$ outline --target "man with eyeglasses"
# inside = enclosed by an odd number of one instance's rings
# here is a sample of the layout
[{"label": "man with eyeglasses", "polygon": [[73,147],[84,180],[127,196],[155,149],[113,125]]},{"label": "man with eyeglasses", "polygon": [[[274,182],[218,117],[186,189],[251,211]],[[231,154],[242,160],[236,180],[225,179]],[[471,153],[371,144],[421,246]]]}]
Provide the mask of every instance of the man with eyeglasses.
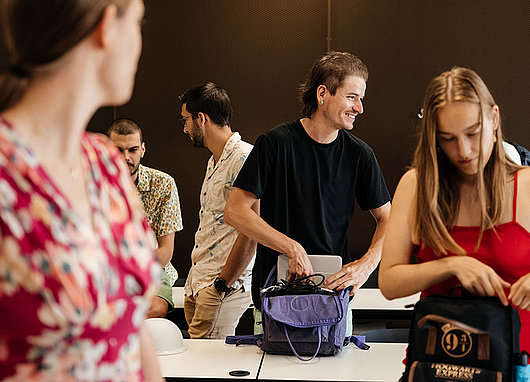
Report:
[{"label": "man with eyeglasses", "polygon": [[[212,154],[208,162],[200,194],[199,226],[196,233],[194,247],[191,254],[192,265],[185,284],[184,311],[191,338],[210,338],[223,339],[229,335],[233,335],[240,318],[251,302],[250,290],[252,269],[256,243],[239,233],[225,222],[223,217],[226,201],[232,189],[232,185],[253,146],[241,140],[239,133],[232,131],[230,125],[232,113],[232,106],[226,91],[211,83],[207,83],[189,90],[180,96],[183,130],[190,138],[195,148],[207,148]],[[224,274],[225,263],[231,270],[230,276]],[[252,208],[259,213],[259,203],[255,203]]]},{"label": "man with eyeglasses", "polygon": [[[360,59],[348,52],[331,52],[324,55],[313,64],[307,79],[299,88],[303,107],[302,118],[283,124],[259,136],[236,181],[225,210],[225,220],[241,232],[259,242],[253,271],[252,292],[254,305],[260,310],[260,289],[264,286],[267,276],[277,261],[278,254],[282,253],[288,256],[290,277],[310,275],[314,272],[308,255],[339,255],[343,258],[341,270],[326,279],[325,286],[337,290],[352,287],[352,295],[362,286],[380,261],[382,245],[390,210],[390,196],[373,151],[367,144],[350,133],[358,116],[364,112],[363,103],[368,75],[367,69]],[[348,252],[347,231],[356,203],[372,214],[377,224],[370,247],[362,257],[353,261]],[[256,214],[250,207],[259,200],[261,204],[261,215]],[[257,310],[256,322],[261,321]],[[256,333],[261,329],[255,326]]]},{"label": "man with eyeglasses", "polygon": [[106,133],[110,139],[116,145],[129,169],[132,180],[136,186],[138,191],[151,227],[155,234],[157,241],[157,247],[156,256],[161,266],[163,266],[160,291],[153,297],[146,318],[165,318],[174,308],[172,296],[172,287],[178,277],[177,272],[171,263],[174,247],[175,232],[179,231],[183,228],[177,187],[173,178],[165,173],[140,164],[146,150],[141,128],[133,121],[129,119],[123,118],[114,121]]}]

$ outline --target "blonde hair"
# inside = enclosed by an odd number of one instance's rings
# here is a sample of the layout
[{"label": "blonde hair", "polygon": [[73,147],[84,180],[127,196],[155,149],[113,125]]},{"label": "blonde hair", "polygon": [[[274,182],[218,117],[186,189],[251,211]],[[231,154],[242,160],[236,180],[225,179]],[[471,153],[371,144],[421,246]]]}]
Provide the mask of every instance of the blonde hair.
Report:
[{"label": "blonde hair", "polygon": [[[455,67],[449,71],[443,73],[433,79],[428,86],[423,103],[423,115],[418,144],[415,151],[413,165],[417,175],[416,204],[413,219],[412,230],[413,242],[429,247],[438,255],[445,254],[449,251],[461,255],[467,254],[465,250],[455,242],[447,230],[455,226],[460,204],[459,182],[457,172],[443,152],[439,151],[437,141],[437,113],[440,108],[454,102],[468,102],[478,105],[480,110],[480,140],[482,140],[484,120],[491,117],[492,107],[496,104],[489,90],[477,73],[470,69]],[[494,134],[493,150],[489,158],[484,158],[481,144],[479,155],[479,169],[476,184],[476,193],[480,208],[480,234],[474,251],[478,249],[484,231],[499,224],[503,215],[503,208],[506,197],[506,186],[508,174],[512,174],[520,167],[507,160],[502,144],[502,131],[499,117]]]},{"label": "blonde hair", "polygon": [[123,15],[131,0],[1,0],[0,5],[1,25],[5,35],[6,44],[9,52],[11,66],[9,70],[0,75],[0,111],[4,110],[18,102],[23,95],[34,70],[59,59],[91,33],[98,25],[106,8],[111,5],[116,5],[119,15]]}]

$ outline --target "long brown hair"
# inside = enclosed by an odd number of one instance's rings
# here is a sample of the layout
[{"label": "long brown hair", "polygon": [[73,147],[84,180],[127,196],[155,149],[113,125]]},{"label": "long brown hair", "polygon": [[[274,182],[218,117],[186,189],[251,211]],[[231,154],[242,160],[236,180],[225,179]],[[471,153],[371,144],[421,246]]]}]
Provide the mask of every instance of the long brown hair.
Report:
[{"label": "long brown hair", "polygon": [[[416,203],[413,220],[413,242],[432,248],[436,254],[445,254],[449,251],[461,255],[467,254],[454,240],[447,229],[455,226],[460,204],[459,180],[456,169],[438,148],[437,137],[437,113],[440,108],[454,102],[467,102],[477,104],[480,110],[480,140],[482,141],[484,119],[491,118],[492,108],[496,104],[489,90],[477,73],[470,69],[455,67],[449,71],[442,73],[430,82],[423,101],[423,114],[418,144],[415,152],[413,164],[417,175]],[[479,169],[476,184],[476,193],[480,208],[480,233],[475,249],[478,249],[484,230],[491,228],[500,223],[503,213],[503,208],[506,197],[506,187],[508,175],[513,173],[520,167],[507,160],[502,144],[502,131],[499,117],[494,134],[494,143],[492,152],[489,158],[484,158],[481,145],[479,155]]]},{"label": "long brown hair", "polygon": [[9,70],[0,75],[0,112],[19,101],[31,79],[33,70],[44,65],[54,62],[61,57],[91,33],[98,25],[106,8],[112,4],[117,5],[118,15],[123,15],[131,0],[1,0],[0,5],[1,25],[5,35],[6,43],[10,57],[10,65]]}]

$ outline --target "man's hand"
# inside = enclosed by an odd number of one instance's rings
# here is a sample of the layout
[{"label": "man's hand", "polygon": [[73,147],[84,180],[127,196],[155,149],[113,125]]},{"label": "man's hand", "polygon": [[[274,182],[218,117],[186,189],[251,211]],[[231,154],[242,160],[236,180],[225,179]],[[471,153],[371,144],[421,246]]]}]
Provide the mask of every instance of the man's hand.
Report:
[{"label": "man's hand", "polygon": [[291,281],[297,278],[307,276],[313,274],[313,268],[308,256],[304,248],[298,243],[294,242],[293,248],[289,253],[285,253],[289,259],[288,263],[289,265],[289,276],[288,281]]},{"label": "man's hand", "polygon": [[364,284],[372,272],[373,271],[373,267],[367,259],[363,257],[360,259],[344,265],[338,272],[330,276],[326,279],[324,284],[327,288],[335,290],[342,290],[352,285],[353,288],[349,295],[355,294],[360,287]]}]

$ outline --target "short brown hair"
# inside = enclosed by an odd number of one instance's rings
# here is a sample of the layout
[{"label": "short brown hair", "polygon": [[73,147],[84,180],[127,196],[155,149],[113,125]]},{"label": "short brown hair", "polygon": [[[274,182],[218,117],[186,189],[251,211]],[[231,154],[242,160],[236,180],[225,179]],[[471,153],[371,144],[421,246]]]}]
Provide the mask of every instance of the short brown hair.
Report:
[{"label": "short brown hair", "polygon": [[122,135],[128,135],[132,134],[139,133],[141,142],[144,142],[142,129],[139,127],[137,123],[130,119],[125,118],[121,118],[113,121],[108,130],[107,131],[107,135],[109,138],[111,133],[114,133]]},{"label": "short brown hair", "polygon": [[199,112],[205,113],[209,116],[213,123],[219,126],[230,126],[233,111],[230,99],[226,91],[210,81],[202,85],[197,86],[183,93],[179,98],[182,104],[186,104],[186,110],[196,119]]},{"label": "short brown hair", "polygon": [[364,63],[356,56],[347,52],[340,52],[332,51],[322,56],[313,63],[310,73],[305,82],[300,85],[300,98],[303,104],[302,116],[306,117],[310,117],[318,108],[316,95],[317,89],[320,85],[325,85],[332,95],[336,94],[337,89],[341,86],[346,77],[353,75],[361,78],[366,82],[368,79],[368,70]]}]

